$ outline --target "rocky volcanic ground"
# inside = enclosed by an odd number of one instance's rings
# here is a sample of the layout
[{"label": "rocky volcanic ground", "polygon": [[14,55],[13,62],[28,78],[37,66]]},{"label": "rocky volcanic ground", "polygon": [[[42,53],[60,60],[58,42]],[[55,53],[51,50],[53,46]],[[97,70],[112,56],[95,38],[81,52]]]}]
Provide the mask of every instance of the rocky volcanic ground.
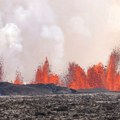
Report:
[{"label": "rocky volcanic ground", "polygon": [[120,120],[120,94],[116,93],[108,93],[102,94],[98,93],[100,94],[88,94],[60,95],[52,95],[32,96],[18,96],[4,97],[0,97],[0,120]]}]

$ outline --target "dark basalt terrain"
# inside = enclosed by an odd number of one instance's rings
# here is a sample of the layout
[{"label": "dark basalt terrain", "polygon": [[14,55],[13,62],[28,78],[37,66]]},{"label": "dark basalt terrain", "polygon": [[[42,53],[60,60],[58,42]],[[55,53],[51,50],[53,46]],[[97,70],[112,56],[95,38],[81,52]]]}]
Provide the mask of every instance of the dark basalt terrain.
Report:
[{"label": "dark basalt terrain", "polygon": [[113,93],[99,94],[95,93],[97,94],[77,94],[69,95],[71,94],[61,95],[53,95],[25,96],[18,96],[0,97],[0,120],[120,120],[120,94],[118,93]]},{"label": "dark basalt terrain", "polygon": [[17,85],[10,83],[4,82],[0,82],[0,95],[4,96],[5,95],[33,95],[31,96],[36,95],[51,94],[74,94],[89,93],[97,93],[95,92],[99,93],[103,92],[107,93],[110,91],[100,88],[90,89],[86,89],[74,90],[66,87],[58,86],[57,86],[53,84],[33,84],[21,85]]},{"label": "dark basalt terrain", "polygon": [[5,82],[1,82],[0,85],[0,120],[120,120],[120,93],[118,92],[110,92],[104,89],[99,88],[86,90],[84,89],[79,90],[75,90],[64,87],[58,86],[51,84],[43,85],[45,84],[29,85],[16,85],[9,83]]},{"label": "dark basalt terrain", "polygon": [[70,89],[65,87],[57,86],[53,84],[45,84],[47,85],[43,84],[33,84],[21,85],[17,85],[10,83],[4,82],[0,82],[0,95],[4,96],[5,95],[35,95],[50,94],[72,94],[77,92],[76,90]]}]

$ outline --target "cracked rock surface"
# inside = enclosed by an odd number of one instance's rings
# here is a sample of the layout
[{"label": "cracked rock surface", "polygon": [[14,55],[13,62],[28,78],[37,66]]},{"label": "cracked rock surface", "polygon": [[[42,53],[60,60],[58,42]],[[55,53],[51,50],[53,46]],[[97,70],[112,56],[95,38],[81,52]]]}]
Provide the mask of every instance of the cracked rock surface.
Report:
[{"label": "cracked rock surface", "polygon": [[120,94],[116,93],[105,93],[107,94],[101,93],[98,94],[77,94],[57,95],[51,95],[31,96],[16,96],[0,97],[0,120],[120,120]]}]

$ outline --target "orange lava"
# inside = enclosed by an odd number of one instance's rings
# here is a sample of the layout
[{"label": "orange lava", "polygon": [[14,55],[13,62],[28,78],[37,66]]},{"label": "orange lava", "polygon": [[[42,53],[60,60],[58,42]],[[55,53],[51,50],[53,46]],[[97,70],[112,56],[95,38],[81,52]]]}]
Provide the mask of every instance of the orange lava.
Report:
[{"label": "orange lava", "polygon": [[[37,69],[35,77],[35,80],[30,83],[33,84],[54,84],[56,85],[66,86],[70,88],[78,90],[79,89],[85,89],[98,88],[102,88],[107,89],[111,91],[120,91],[120,74],[118,70],[120,61],[120,54],[119,50],[113,50],[113,51],[110,56],[108,63],[108,64],[106,67],[101,63],[92,66],[88,68],[89,69],[85,72],[78,64],[72,63],[69,64],[68,71],[64,78],[65,85],[64,84],[64,83],[60,81],[60,79],[59,75],[55,74],[54,74],[51,72],[49,62],[47,58],[46,59],[43,65],[39,66]],[[14,84],[23,84],[21,75],[18,71],[16,75],[16,81],[15,79]],[[0,72],[1,74],[1,70],[0,68]]]},{"label": "orange lava", "polygon": [[86,75],[83,69],[78,65],[74,63],[70,63],[69,66],[68,70],[68,74],[66,76],[68,84],[67,87],[74,89],[83,89],[88,88],[87,80]]},{"label": "orange lava", "polygon": [[115,91],[119,91],[120,89],[120,75],[118,71],[117,73],[117,70],[119,66],[118,67],[120,58],[120,53],[118,51],[114,50],[113,50],[112,54],[110,56],[109,62],[107,67],[107,71],[106,75],[105,84],[106,89],[112,90]]},{"label": "orange lava", "polygon": [[102,63],[97,64],[99,65],[95,65],[91,67],[89,67],[89,69],[87,71],[87,81],[90,89],[91,88],[104,88],[104,84],[105,74],[105,70],[102,64]]},{"label": "orange lava", "polygon": [[41,84],[39,83],[44,84],[57,84],[55,85],[59,84],[59,76],[55,74],[52,74],[50,68],[49,63],[47,57],[46,60],[43,65],[44,66],[39,66],[36,73],[35,81],[32,82],[32,84]]},{"label": "orange lava", "polygon": [[82,89],[97,88],[104,88],[105,70],[102,64],[100,63],[97,65],[93,65],[95,66],[89,67],[89,69],[87,71],[87,75],[84,71],[80,66],[74,63],[70,63],[72,64],[69,64],[68,73],[66,77],[67,77],[68,84],[68,88],[69,87],[73,89]]},{"label": "orange lava", "polygon": [[120,59],[120,54],[118,50],[113,50],[113,52],[111,53],[107,67],[104,67],[101,62],[97,65],[93,65],[93,66],[88,68],[86,75],[84,71],[80,66],[79,66],[74,63],[73,63],[69,65],[67,78],[68,84],[67,86],[73,89],[80,89],[97,88],[103,88],[113,91],[120,91],[120,72],[119,74],[118,70]]},{"label": "orange lava", "polygon": [[16,78],[14,82],[13,83],[17,85],[22,85],[23,83],[22,77],[20,73],[20,72],[17,71],[16,74]]}]

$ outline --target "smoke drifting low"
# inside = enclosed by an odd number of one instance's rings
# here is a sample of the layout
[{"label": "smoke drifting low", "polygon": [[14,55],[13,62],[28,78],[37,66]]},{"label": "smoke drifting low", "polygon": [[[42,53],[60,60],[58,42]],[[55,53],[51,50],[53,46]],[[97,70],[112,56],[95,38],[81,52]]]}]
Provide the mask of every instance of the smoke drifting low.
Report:
[{"label": "smoke drifting low", "polygon": [[120,0],[91,0],[93,1],[85,0],[71,0],[67,1],[63,0],[19,0],[20,1],[14,0],[11,1],[7,0],[0,0],[0,55],[4,61],[4,74],[5,80],[10,81],[15,79],[16,70],[21,71],[22,76],[24,77],[24,81],[28,82],[35,78],[34,77],[35,71],[38,65],[44,61],[46,56],[47,56],[51,64],[53,71],[59,72],[65,67],[67,62],[73,61],[79,64],[84,68],[86,68],[91,65],[100,62],[106,64],[109,56],[113,48],[119,44],[120,20]]}]

